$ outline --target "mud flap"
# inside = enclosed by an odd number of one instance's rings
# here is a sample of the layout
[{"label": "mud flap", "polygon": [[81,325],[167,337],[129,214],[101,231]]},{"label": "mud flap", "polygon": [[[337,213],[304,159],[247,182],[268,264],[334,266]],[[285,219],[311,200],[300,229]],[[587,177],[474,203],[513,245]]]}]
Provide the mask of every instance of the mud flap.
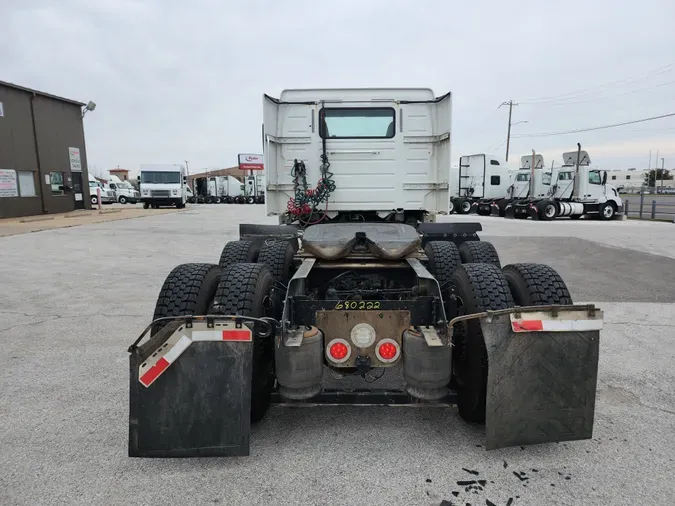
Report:
[{"label": "mud flap", "polygon": [[530,216],[532,220],[537,221],[540,219],[539,215],[539,211],[536,205],[537,204],[532,203],[528,205],[528,211]]},{"label": "mud flap", "polygon": [[513,203],[508,203],[505,209],[505,218],[512,219],[514,219],[515,213],[514,215],[515,209],[515,207]]},{"label": "mud flap", "polygon": [[487,349],[489,366],[487,387],[486,420],[487,449],[552,442],[588,439],[592,438],[597,381],[599,350],[599,329],[602,325],[602,314],[598,310],[591,316],[581,311],[558,317],[545,312],[524,314],[520,320],[513,313],[481,318],[481,326]]},{"label": "mud flap", "polygon": [[130,348],[130,384],[129,457],[190,457],[213,456],[248,456],[249,450],[252,355],[251,331],[240,325],[234,328],[234,323],[218,324],[207,329],[205,323],[190,328],[185,324],[171,323],[142,345]]},{"label": "mud flap", "polygon": [[490,215],[493,216],[500,216],[500,209],[498,201],[493,201],[490,207]]}]

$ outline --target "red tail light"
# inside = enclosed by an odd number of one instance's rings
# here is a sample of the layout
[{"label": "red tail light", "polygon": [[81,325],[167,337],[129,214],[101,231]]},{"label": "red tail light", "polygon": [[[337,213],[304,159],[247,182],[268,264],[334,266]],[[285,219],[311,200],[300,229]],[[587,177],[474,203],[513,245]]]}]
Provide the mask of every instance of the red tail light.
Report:
[{"label": "red tail light", "polygon": [[345,340],[341,339],[335,339],[330,341],[326,349],[326,354],[328,359],[333,362],[338,363],[342,363],[346,361],[350,358],[351,354],[351,347],[349,343]]},{"label": "red tail light", "polygon": [[379,360],[385,363],[391,363],[395,361],[399,358],[400,354],[400,347],[397,342],[391,339],[383,339],[377,344],[376,349],[376,354]]}]

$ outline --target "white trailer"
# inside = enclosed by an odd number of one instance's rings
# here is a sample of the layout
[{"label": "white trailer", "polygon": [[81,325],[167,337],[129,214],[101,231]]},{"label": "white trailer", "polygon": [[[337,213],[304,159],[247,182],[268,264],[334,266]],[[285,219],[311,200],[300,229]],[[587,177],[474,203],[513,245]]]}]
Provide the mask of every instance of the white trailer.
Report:
[{"label": "white trailer", "polygon": [[451,93],[436,97],[430,88],[392,89],[367,89],[285,90],[278,99],[265,95],[263,107],[264,123],[264,164],[267,178],[266,209],[268,215],[279,217],[280,222],[351,221],[377,220],[414,223],[434,220],[438,214],[448,214],[450,158],[451,106]]},{"label": "white trailer", "polygon": [[141,199],[146,209],[150,207],[157,208],[160,206],[174,205],[178,208],[184,208],[187,201],[187,176],[185,166],[176,164],[143,164],[138,177]]},{"label": "white trailer", "polygon": [[491,205],[493,201],[504,197],[510,184],[510,173],[513,169],[505,162],[491,155],[485,154],[475,154],[461,157],[457,174],[457,189],[454,196],[450,198],[450,212],[455,211],[459,214],[467,214],[474,210],[483,215],[489,215],[491,211]]}]

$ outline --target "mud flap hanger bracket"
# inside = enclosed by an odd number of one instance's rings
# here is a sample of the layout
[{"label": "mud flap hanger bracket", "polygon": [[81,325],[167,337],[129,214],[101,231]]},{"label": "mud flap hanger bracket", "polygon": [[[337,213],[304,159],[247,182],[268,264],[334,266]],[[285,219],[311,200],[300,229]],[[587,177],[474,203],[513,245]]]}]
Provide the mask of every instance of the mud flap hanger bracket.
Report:
[{"label": "mud flap hanger bracket", "polygon": [[264,329],[256,329],[256,332],[259,337],[266,338],[274,334],[278,323],[275,319],[266,317],[261,318],[236,315],[185,315],[183,316],[176,316],[164,317],[153,320],[142,332],[139,336],[129,347],[127,351],[130,353],[137,349],[139,344],[155,324],[165,322],[163,323],[179,322],[185,324],[186,328],[192,328],[195,321],[206,322],[208,328],[214,328],[216,322],[235,321],[235,328],[241,328],[245,323],[248,326],[255,323],[259,323],[263,325]]}]

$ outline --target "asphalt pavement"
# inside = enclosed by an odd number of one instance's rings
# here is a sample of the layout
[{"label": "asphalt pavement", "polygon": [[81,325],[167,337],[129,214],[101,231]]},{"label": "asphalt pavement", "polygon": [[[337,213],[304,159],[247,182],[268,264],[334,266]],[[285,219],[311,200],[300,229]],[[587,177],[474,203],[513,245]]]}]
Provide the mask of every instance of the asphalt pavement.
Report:
[{"label": "asphalt pavement", "polygon": [[675,234],[670,223],[559,221],[549,223],[513,221],[496,218],[449,217],[483,223],[482,239],[494,241],[503,262],[544,261],[561,271],[576,302],[596,302],[605,312],[593,440],[486,451],[483,428],[462,422],[454,408],[321,407],[313,408],[274,407],[252,433],[251,456],[243,458],[163,459],[132,459],[127,457],[129,364],[126,349],[149,321],[164,276],[181,262],[217,262],[223,244],[236,236],[240,221],[270,223],[261,206],[201,205],[182,212],[0,238],[0,256],[3,260],[0,316],[0,505],[123,504],[390,505],[521,505],[670,505],[675,494],[675,399],[675,288]]}]

